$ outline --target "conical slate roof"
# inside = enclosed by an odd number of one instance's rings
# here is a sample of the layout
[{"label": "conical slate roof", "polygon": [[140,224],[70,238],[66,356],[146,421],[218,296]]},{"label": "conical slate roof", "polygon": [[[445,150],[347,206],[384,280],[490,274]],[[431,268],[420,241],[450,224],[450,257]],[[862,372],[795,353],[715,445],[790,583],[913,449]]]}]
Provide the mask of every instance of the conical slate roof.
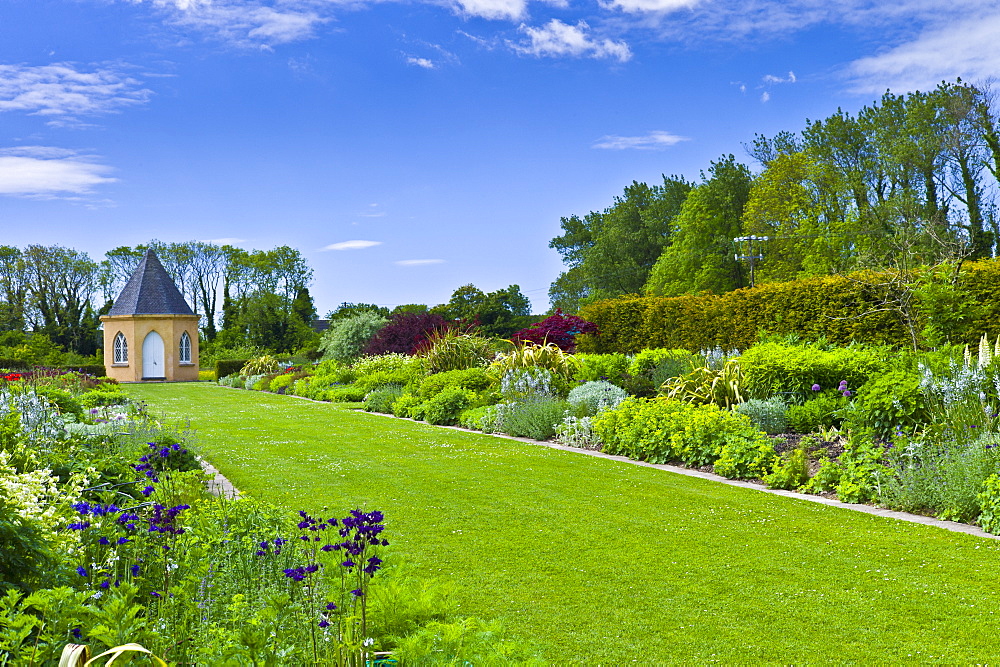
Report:
[{"label": "conical slate roof", "polygon": [[128,281],[108,314],[112,316],[144,314],[161,314],[194,315],[193,311],[183,297],[181,293],[160,262],[153,250],[149,249]]}]

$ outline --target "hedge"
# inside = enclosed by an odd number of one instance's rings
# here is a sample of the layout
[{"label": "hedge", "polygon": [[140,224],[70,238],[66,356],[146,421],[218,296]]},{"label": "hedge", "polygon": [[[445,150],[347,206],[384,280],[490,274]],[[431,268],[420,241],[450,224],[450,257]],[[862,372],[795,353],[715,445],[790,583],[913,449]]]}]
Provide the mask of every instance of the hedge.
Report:
[{"label": "hedge", "polygon": [[106,376],[106,367],[102,364],[89,364],[87,365],[70,365],[65,367],[64,370],[71,371],[75,371],[84,374],[96,377]]},{"label": "hedge", "polygon": [[21,359],[11,358],[0,358],[0,369],[11,371],[19,371],[28,370],[31,366]]},{"label": "hedge", "polygon": [[[581,336],[578,351],[596,353],[632,353],[651,348],[709,349],[716,347],[744,350],[756,343],[759,332],[794,334],[812,340],[824,337],[831,343],[845,345],[855,341],[911,347],[911,336],[899,313],[882,305],[888,289],[878,286],[885,274],[867,272],[841,276],[818,277],[741,289],[721,295],[706,294],[671,297],[648,297],[628,295],[587,305],[579,315],[599,326],[600,336]],[[993,340],[1000,332],[1000,260],[984,260],[964,264],[955,290],[949,293],[951,301],[944,305],[918,301],[942,297],[919,292],[915,311],[919,313],[918,332],[930,316],[952,343],[975,344],[984,333]]]},{"label": "hedge", "polygon": [[227,376],[235,373],[239,373],[249,360],[217,360],[216,362],[215,369],[216,379],[220,379]]}]

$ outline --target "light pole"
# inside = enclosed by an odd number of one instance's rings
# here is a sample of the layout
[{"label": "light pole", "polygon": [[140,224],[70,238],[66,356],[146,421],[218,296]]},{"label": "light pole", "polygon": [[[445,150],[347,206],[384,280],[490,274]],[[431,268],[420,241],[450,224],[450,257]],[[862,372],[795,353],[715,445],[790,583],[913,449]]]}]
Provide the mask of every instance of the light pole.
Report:
[{"label": "light pole", "polygon": [[736,261],[748,263],[750,272],[750,287],[755,287],[755,265],[763,259],[763,248],[762,243],[771,239],[766,236],[759,236],[751,235],[733,239],[737,251],[734,257]]}]

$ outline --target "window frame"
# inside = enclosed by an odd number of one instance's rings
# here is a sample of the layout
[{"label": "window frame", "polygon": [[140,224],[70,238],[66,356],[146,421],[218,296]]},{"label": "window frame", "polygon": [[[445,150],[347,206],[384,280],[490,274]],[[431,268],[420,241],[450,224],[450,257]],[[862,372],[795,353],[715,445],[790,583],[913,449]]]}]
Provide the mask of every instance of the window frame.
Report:
[{"label": "window frame", "polygon": [[183,331],[180,337],[179,344],[179,364],[192,364],[192,345],[191,338],[187,331]]},{"label": "window frame", "polygon": [[119,331],[114,338],[113,345],[113,365],[128,365],[129,361],[128,354],[128,341],[123,332]]}]

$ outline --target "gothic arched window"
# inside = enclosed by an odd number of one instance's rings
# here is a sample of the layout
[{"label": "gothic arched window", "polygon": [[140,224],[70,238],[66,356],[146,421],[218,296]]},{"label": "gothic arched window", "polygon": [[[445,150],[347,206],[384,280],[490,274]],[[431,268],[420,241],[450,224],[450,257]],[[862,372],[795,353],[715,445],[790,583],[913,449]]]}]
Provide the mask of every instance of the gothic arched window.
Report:
[{"label": "gothic arched window", "polygon": [[128,343],[123,333],[119,332],[114,338],[113,349],[113,364],[128,364]]},{"label": "gothic arched window", "polygon": [[179,363],[191,363],[191,356],[192,352],[191,339],[188,333],[185,330],[180,337],[179,350]]}]

